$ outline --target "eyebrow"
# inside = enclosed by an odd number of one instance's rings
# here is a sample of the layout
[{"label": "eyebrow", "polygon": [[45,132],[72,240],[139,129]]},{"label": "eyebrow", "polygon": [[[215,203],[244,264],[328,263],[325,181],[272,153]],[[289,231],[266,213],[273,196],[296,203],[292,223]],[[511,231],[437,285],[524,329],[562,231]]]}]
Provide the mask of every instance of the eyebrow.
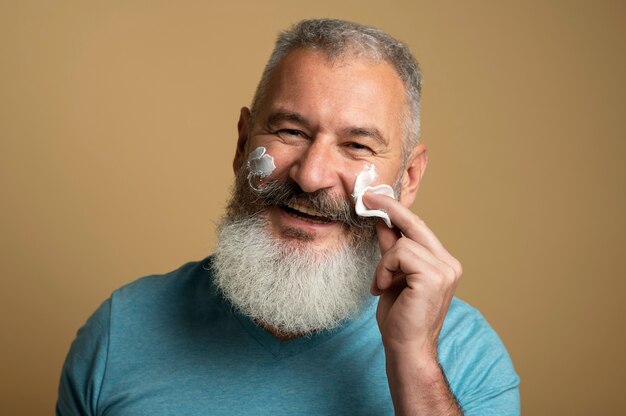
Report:
[{"label": "eyebrow", "polygon": [[294,122],[306,126],[310,125],[305,118],[301,115],[295,112],[281,111],[280,110],[270,114],[267,118],[267,126],[275,126],[283,122]]},{"label": "eyebrow", "polygon": [[388,146],[388,142],[380,131],[375,127],[349,127],[342,130],[343,134],[350,137],[367,137],[371,138],[380,144],[384,146]]}]

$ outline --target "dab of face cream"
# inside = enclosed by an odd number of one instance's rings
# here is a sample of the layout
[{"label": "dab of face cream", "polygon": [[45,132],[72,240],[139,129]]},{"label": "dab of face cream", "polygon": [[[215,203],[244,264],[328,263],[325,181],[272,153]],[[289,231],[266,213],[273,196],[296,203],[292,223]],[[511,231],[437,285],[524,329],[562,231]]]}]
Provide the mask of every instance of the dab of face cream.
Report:
[{"label": "dab of face cream", "polygon": [[248,180],[250,185],[253,189],[257,189],[253,182],[254,178],[260,180],[270,175],[276,168],[274,160],[270,155],[266,153],[266,147],[258,147],[249,154],[247,164],[248,172]]},{"label": "dab of face cream", "polygon": [[377,177],[374,165],[370,164],[367,164],[357,177],[354,184],[353,197],[355,201],[355,210],[357,215],[365,217],[378,217],[383,219],[389,228],[392,228],[393,226],[387,213],[381,210],[371,210],[366,208],[362,200],[363,195],[367,192],[371,192],[376,194],[380,194],[395,198],[395,195],[392,187],[386,184],[382,184],[374,187],[369,186]]}]

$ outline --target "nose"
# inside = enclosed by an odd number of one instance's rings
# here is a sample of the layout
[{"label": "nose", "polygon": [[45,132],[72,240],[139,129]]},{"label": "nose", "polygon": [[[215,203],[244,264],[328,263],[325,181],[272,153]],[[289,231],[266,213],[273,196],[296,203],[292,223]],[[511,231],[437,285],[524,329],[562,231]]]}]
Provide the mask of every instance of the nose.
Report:
[{"label": "nose", "polygon": [[294,163],[289,172],[290,176],[300,187],[305,192],[311,193],[323,189],[329,189],[338,184],[338,176],[339,162],[333,154],[331,145],[320,140],[315,139],[311,143]]}]

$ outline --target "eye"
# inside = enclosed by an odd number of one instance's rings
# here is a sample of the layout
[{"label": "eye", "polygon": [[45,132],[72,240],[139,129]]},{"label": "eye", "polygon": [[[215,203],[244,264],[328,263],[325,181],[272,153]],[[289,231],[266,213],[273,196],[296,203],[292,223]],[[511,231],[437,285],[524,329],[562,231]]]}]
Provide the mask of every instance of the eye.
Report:
[{"label": "eye", "polygon": [[372,149],[368,146],[361,143],[355,142],[348,142],[350,143],[346,143],[346,147],[353,151],[361,153],[366,153],[364,152],[370,153],[374,153]]},{"label": "eye", "polygon": [[302,131],[295,129],[281,129],[277,131],[276,130],[275,134],[284,139],[303,138],[307,137],[306,136]]}]

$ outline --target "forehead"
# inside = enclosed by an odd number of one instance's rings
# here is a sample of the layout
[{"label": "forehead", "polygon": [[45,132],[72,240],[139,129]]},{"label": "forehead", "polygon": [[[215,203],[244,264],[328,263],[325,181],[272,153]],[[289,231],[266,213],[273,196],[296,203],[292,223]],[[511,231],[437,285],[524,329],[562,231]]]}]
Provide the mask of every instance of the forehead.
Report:
[{"label": "forehead", "polygon": [[405,88],[395,69],[385,62],[374,62],[368,59],[350,56],[331,60],[324,52],[308,49],[298,49],[287,54],[279,63],[271,74],[259,111],[261,117],[276,111],[285,111],[296,112],[322,128],[330,129],[352,125],[356,126],[373,124],[390,137],[402,136],[402,116],[406,110]]}]

